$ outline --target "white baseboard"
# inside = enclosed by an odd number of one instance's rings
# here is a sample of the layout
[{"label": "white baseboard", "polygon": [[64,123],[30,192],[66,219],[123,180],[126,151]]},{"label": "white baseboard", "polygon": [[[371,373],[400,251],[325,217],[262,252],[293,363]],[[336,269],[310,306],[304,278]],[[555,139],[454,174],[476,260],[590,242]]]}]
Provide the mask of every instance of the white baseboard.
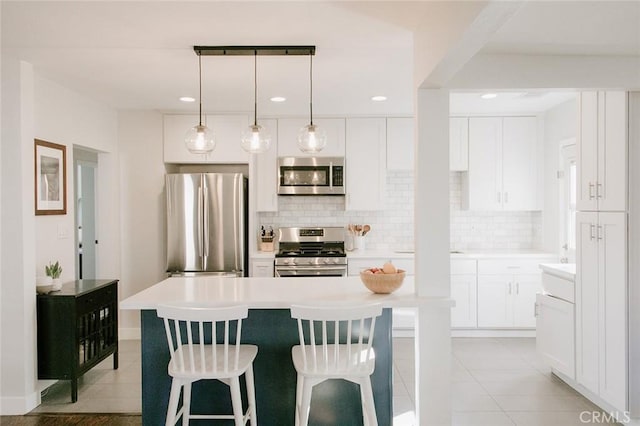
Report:
[{"label": "white baseboard", "polygon": [[140,328],[119,328],[118,331],[119,335],[118,336],[119,340],[140,340],[141,338],[141,332]]},{"label": "white baseboard", "polygon": [[[454,337],[536,337],[535,329],[451,329],[451,336]],[[415,332],[413,328],[399,328],[392,328],[392,336],[400,338],[411,338],[415,337]]]},{"label": "white baseboard", "polygon": [[0,415],[25,415],[37,407],[40,403],[40,391],[36,391],[27,396],[21,397],[0,397]]}]

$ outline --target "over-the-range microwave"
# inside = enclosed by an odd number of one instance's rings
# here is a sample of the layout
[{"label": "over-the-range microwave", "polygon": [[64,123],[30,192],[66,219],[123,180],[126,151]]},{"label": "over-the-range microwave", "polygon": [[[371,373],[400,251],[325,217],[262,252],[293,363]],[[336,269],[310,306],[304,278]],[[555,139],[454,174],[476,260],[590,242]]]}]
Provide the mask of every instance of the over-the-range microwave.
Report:
[{"label": "over-the-range microwave", "polygon": [[345,190],[344,157],[278,157],[278,194],[283,195],[345,195]]}]

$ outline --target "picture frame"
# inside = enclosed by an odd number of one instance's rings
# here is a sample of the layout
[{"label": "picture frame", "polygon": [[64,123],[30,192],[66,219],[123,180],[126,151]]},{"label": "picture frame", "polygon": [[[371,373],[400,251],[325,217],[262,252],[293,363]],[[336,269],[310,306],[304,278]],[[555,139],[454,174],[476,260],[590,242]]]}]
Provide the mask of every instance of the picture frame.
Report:
[{"label": "picture frame", "polygon": [[42,140],[35,139],[34,150],[35,178],[34,182],[35,202],[35,215],[65,215],[67,211],[66,207],[67,203],[66,174],[66,146]]}]

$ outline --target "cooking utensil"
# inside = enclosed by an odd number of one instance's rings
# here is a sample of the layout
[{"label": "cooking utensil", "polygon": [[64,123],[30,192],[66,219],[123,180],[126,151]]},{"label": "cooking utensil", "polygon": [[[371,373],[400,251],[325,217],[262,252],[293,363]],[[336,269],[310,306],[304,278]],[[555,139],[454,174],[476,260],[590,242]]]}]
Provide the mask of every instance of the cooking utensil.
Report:
[{"label": "cooking utensil", "polygon": [[365,236],[371,229],[370,225],[366,224],[365,224],[362,229],[362,236]]}]

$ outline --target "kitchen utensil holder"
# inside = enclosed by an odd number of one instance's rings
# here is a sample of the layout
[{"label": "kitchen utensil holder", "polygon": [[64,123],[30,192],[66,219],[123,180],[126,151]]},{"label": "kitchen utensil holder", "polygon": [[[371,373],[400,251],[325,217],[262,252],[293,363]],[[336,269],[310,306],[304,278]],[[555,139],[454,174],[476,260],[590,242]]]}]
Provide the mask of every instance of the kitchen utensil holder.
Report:
[{"label": "kitchen utensil holder", "polygon": [[262,240],[260,243],[260,251],[265,252],[273,252],[274,250],[274,243],[272,238],[262,238]]}]

